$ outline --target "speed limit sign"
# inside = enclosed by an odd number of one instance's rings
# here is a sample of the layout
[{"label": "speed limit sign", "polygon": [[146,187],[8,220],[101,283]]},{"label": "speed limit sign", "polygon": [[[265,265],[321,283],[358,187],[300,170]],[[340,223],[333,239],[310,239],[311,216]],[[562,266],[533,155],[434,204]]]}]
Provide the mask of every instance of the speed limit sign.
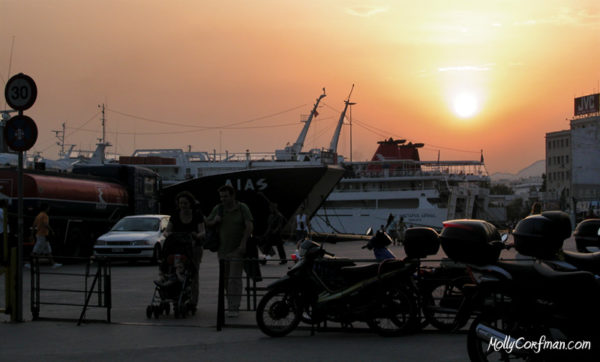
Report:
[{"label": "speed limit sign", "polygon": [[8,105],[12,108],[18,111],[22,111],[30,108],[35,102],[37,95],[37,87],[32,78],[22,73],[20,73],[10,78],[5,87],[5,98]]}]

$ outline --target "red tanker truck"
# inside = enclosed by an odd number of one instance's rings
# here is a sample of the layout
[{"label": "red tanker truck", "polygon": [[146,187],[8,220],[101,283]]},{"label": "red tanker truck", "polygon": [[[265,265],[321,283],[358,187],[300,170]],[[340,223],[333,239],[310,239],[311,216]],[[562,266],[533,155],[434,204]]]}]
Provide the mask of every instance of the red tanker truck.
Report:
[{"label": "red tanker truck", "polygon": [[[90,256],[94,242],[99,235],[105,232],[117,221],[125,215],[159,212],[158,194],[160,185],[159,175],[145,168],[125,165],[99,165],[75,167],[72,173],[55,173],[44,171],[25,171],[23,177],[24,228],[25,252],[27,256],[32,246],[31,227],[33,220],[39,211],[41,203],[47,203],[50,207],[50,224],[55,233],[50,238],[54,256]],[[16,168],[0,168],[0,197],[8,200],[8,222],[12,238],[16,241],[18,201],[17,172]]]}]

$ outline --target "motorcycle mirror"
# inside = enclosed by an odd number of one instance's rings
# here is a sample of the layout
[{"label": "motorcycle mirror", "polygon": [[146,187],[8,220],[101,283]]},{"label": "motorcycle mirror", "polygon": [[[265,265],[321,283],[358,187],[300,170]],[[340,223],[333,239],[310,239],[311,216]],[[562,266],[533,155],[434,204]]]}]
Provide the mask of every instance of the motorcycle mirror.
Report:
[{"label": "motorcycle mirror", "polygon": [[[373,229],[370,227],[366,230],[365,235],[368,236],[374,235],[373,234]],[[598,232],[599,234],[600,236],[600,228]]]}]

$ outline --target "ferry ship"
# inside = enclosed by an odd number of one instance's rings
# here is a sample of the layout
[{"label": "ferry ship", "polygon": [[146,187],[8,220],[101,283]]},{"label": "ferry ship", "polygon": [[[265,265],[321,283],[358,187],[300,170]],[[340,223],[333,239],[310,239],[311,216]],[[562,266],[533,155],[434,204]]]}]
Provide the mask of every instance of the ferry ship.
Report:
[{"label": "ferry ship", "polygon": [[327,233],[362,234],[369,228],[387,227],[392,221],[397,222],[401,217],[407,226],[424,226],[440,229],[444,220],[459,218],[484,218],[489,194],[489,176],[482,158],[478,161],[420,161],[419,149],[424,145],[420,143],[408,143],[404,140],[389,139],[378,142],[378,147],[370,162],[343,162],[345,172],[344,176],[311,221],[312,231]]}]

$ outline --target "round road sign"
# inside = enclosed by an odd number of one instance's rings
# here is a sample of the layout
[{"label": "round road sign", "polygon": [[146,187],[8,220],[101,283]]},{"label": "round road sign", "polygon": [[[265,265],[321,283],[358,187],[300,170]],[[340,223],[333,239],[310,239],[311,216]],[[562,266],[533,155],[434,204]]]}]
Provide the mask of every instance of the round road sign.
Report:
[{"label": "round road sign", "polygon": [[10,107],[16,110],[21,111],[28,109],[34,104],[37,97],[37,87],[32,78],[22,73],[20,73],[10,78],[5,87],[5,97],[6,101]]},{"label": "round road sign", "polygon": [[7,121],[4,130],[4,138],[7,145],[12,149],[16,151],[28,151],[35,143],[38,136],[38,132],[36,124],[29,116],[19,115],[13,117]]}]

